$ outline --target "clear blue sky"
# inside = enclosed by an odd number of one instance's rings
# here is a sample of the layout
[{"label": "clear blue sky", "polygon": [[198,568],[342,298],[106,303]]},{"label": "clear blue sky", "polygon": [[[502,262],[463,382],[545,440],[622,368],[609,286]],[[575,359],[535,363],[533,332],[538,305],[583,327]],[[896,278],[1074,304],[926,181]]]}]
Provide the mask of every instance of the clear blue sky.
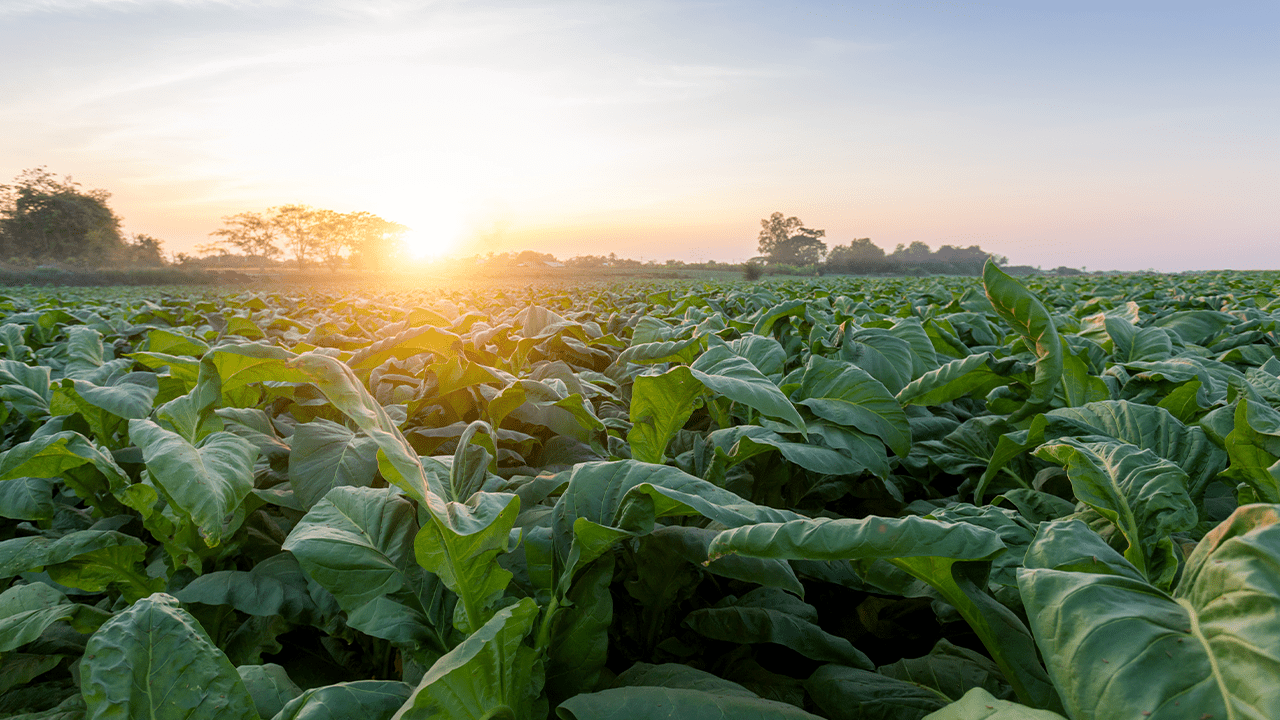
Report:
[{"label": "clear blue sky", "polygon": [[4,0],[0,10],[0,183],[37,164],[109,192],[129,231],[161,236],[168,249],[190,251],[228,214],[292,202],[373,212],[414,227],[420,241],[458,253],[534,249],[564,256],[612,251],[630,257],[737,260],[753,255],[760,219],[778,210],[827,231],[829,245],[867,236],[890,251],[897,243],[980,245],[1019,264],[1126,269],[1280,268],[1280,2],[975,2],[855,3],[647,2],[415,2],[179,0]]}]

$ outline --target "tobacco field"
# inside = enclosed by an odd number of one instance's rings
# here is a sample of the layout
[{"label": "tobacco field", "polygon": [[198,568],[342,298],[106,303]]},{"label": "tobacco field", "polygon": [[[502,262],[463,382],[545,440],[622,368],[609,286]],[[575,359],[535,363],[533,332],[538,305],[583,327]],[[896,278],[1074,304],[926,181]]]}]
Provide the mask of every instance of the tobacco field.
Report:
[{"label": "tobacco field", "polygon": [[981,278],[822,278],[726,284],[679,283],[385,292],[3,289],[0,299],[0,716],[47,719],[252,720],[799,718],[902,720],[1280,719],[1280,274],[1264,273],[1011,278],[989,263]]}]

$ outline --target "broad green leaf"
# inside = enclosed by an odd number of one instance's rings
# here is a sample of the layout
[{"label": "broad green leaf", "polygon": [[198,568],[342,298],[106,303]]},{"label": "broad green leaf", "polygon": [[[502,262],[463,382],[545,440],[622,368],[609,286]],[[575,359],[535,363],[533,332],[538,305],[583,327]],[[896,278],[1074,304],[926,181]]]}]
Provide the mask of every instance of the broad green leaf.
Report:
[{"label": "broad green leaf", "polygon": [[1280,502],[1280,419],[1280,413],[1266,405],[1240,398],[1234,413],[1234,429],[1225,437],[1224,444],[1231,464],[1226,473],[1232,478],[1248,484],[1260,500],[1267,502]]},{"label": "broad green leaf", "polygon": [[[1197,544],[1172,595],[1144,582],[1134,567],[1102,543],[1093,544],[1091,557],[1070,560],[1079,553],[1033,547],[1027,557],[1027,567],[1019,572],[1019,585],[1036,638],[1070,717],[1219,718],[1268,718],[1280,716],[1280,685],[1255,680],[1276,675],[1280,669],[1280,585],[1273,567],[1280,552],[1280,513],[1275,505],[1244,505]],[[1035,544],[1059,542],[1044,531],[1055,524],[1044,526]],[[1078,533],[1089,533],[1077,523]]]},{"label": "broad green leaf", "polygon": [[226,324],[222,334],[227,335],[234,335],[254,340],[260,340],[267,336],[260,327],[251,319],[238,315],[233,315],[225,318]]},{"label": "broad green leaf", "polygon": [[1179,421],[1190,423],[1195,421],[1202,416],[1210,407],[1201,404],[1204,394],[1204,384],[1199,380],[1193,380],[1182,384],[1161,399],[1157,406],[1168,411]]},{"label": "broad green leaf", "polygon": [[699,399],[705,389],[693,376],[689,368],[682,365],[673,368],[661,375],[642,375],[636,378],[633,385],[630,412],[632,427],[627,437],[634,460],[662,464],[665,459],[665,450],[672,436],[682,428],[698,405]]},{"label": "broad green leaf", "polygon": [[811,355],[801,378],[800,386],[792,395],[798,404],[806,406],[821,418],[842,425],[853,427],[865,433],[879,437],[898,455],[904,457],[910,452],[911,432],[901,405],[880,382],[856,365]]},{"label": "broad green leaf", "polygon": [[236,669],[249,694],[260,717],[270,719],[278,714],[287,703],[301,695],[301,689],[291,680],[283,667],[272,662],[261,665],[240,665]]},{"label": "broad green leaf", "polygon": [[973,688],[957,701],[924,717],[923,720],[1066,720],[1063,716],[1051,711],[1031,708],[1018,703],[996,698],[982,688]]},{"label": "broad green leaf", "polygon": [[215,645],[197,621],[179,607],[177,600],[168,595],[158,594],[140,600],[107,622],[90,638],[80,665],[81,687],[90,718],[127,718],[139,720],[186,720],[197,718],[215,720],[257,720],[258,715],[248,691],[224,653]]},{"label": "broad green leaf", "polygon": [[209,349],[209,345],[203,341],[188,335],[161,328],[157,328],[147,332],[145,347],[146,351],[199,358]]},{"label": "broad green leaf", "polygon": [[359,436],[344,426],[321,419],[297,425],[290,441],[291,451],[288,458],[289,483],[300,504],[309,509],[322,499],[328,491],[339,486],[369,487],[377,475],[377,443],[367,436]]},{"label": "broad green leaf", "polygon": [[1046,419],[1052,423],[1052,436],[1093,434],[1104,436],[1148,450],[1178,465],[1189,477],[1189,491],[1194,499],[1202,496],[1206,485],[1228,464],[1225,454],[1210,441],[1201,428],[1186,426],[1162,408],[1120,400],[1091,403],[1075,408],[1056,409],[1046,414]]},{"label": "broad green leaf", "polygon": [[738,720],[815,720],[819,718],[792,705],[727,690],[702,690],[674,687],[629,686],[578,695],[562,703],[555,712],[560,720],[610,720],[614,718],[628,718],[634,720],[660,720],[670,718],[693,720],[722,720],[729,717]]},{"label": "broad green leaf", "polygon": [[130,420],[129,437],[142,451],[148,470],[175,508],[191,518],[199,530],[201,536],[210,547],[218,546],[225,532],[233,532],[236,527],[224,527],[228,517],[232,516],[253,486],[253,470],[258,451],[251,443],[227,432],[219,432],[209,435],[196,445],[148,420]]},{"label": "broad green leaf", "polygon": [[1120,531],[1129,544],[1123,555],[1154,584],[1163,588],[1169,587],[1177,570],[1177,561],[1170,534],[1192,529],[1197,521],[1197,511],[1187,491],[1188,477],[1179,467],[1147,450],[1119,442],[1081,442],[1071,437],[1042,446],[1036,453],[1038,457],[1062,464],[1066,469],[1077,499],[1093,508]]},{"label": "broad green leaf", "polygon": [[476,420],[468,424],[459,437],[452,462],[449,468],[448,499],[457,502],[465,502],[481,489],[490,476],[488,471],[496,453],[493,428],[487,422]]},{"label": "broad green leaf", "polygon": [[1033,541],[1024,556],[1023,567],[1028,568],[1050,568],[1055,570],[1092,573],[1125,577],[1141,583],[1148,583],[1146,577],[1134,566],[1126,560],[1099,535],[1081,520],[1069,517],[1041,524]]},{"label": "broad green leaf", "polygon": [[957,609],[981,639],[1021,698],[1044,707],[1056,704],[1052,686],[1038,663],[1030,635],[1015,615],[984,592],[988,561],[1006,550],[997,533],[971,524],[953,524],[918,517],[892,518],[870,517],[861,519],[804,519],[781,523],[763,523],[723,531],[713,542],[709,554],[712,559],[731,553],[782,559],[835,560],[886,560],[932,586]]},{"label": "broad green leaf", "polygon": [[197,443],[208,435],[224,428],[223,419],[214,412],[222,397],[222,387],[221,380],[211,362],[202,362],[195,386],[187,393],[164,403],[155,410],[155,421],[162,427],[177,433],[193,444]]},{"label": "broad green leaf", "polygon": [[786,522],[761,522],[723,531],[713,540],[709,553],[710,560],[731,554],[785,559],[838,560],[877,558],[941,557],[956,560],[987,560],[1004,551],[1005,547],[993,531],[963,523],[946,523],[913,516],[901,518],[872,517],[860,519],[799,519]]},{"label": "broad green leaf", "polygon": [[800,597],[804,597],[804,587],[797,578],[789,563],[783,560],[756,558],[739,555],[728,555],[708,562],[708,549],[718,530],[688,526],[665,526],[657,529],[647,537],[647,542],[652,543],[689,562],[704,567],[710,573],[724,577],[769,587],[780,588]]},{"label": "broad green leaf", "polygon": [[110,492],[126,487],[131,481],[108,452],[75,431],[61,431],[19,444],[0,455],[0,482],[23,477],[59,478],[83,499],[97,507],[114,504]]},{"label": "broad green leaf", "polygon": [[[705,441],[732,464],[736,464],[755,455],[777,449],[787,460],[808,470],[827,475],[856,475],[875,465],[875,458],[869,463],[863,463],[863,453],[850,457],[835,450],[812,443],[790,442],[780,435],[760,426],[737,426],[711,432],[707,436]],[[818,425],[810,423],[810,429],[817,431]],[[871,443],[880,443],[875,439],[869,439]]]},{"label": "broad green leaf", "polygon": [[429,351],[443,360],[460,355],[462,350],[461,338],[452,332],[428,325],[408,329],[393,337],[378,341],[353,355],[350,361],[350,367],[357,370],[370,370],[379,366],[391,359],[404,360]]},{"label": "broad green leaf", "polygon": [[[810,433],[819,437],[828,447],[839,450],[860,468],[855,474],[859,473],[864,469],[881,478],[887,478],[891,472],[886,447],[881,440],[851,428],[825,423],[809,422]],[[821,446],[811,445],[812,450],[822,450]]]},{"label": "broad green leaf", "polygon": [[608,632],[613,620],[613,603],[610,586],[615,571],[612,556],[605,555],[581,574],[566,595],[567,602],[548,612],[554,612],[549,637],[538,641],[538,647],[546,647],[546,690],[553,702],[597,689],[604,673],[609,647]]},{"label": "broad green leaf", "polygon": [[75,617],[78,607],[70,602],[62,593],[50,586],[42,583],[13,586],[0,593],[0,653],[7,653],[35,640],[50,626],[57,622]]},{"label": "broad green leaf", "polygon": [[1115,349],[1113,356],[1113,361],[1122,363],[1144,361],[1161,361],[1169,359],[1173,353],[1173,346],[1168,332],[1158,327],[1137,327],[1130,321],[1124,318],[1110,317],[1105,320],[1106,331],[1113,342]]},{"label": "broad green leaf", "polygon": [[3,359],[0,363],[0,399],[11,403],[15,409],[31,419],[48,415],[52,398],[50,387],[50,368],[43,366],[30,366],[13,360]]},{"label": "broad green leaf", "polygon": [[105,355],[101,333],[87,326],[75,326],[68,329],[66,347],[67,359],[63,369],[63,376],[70,378],[84,377],[98,370],[109,358]]},{"label": "broad green leaf", "polygon": [[288,368],[314,383],[338,409],[354,421],[379,446],[379,468],[382,475],[428,509],[432,521],[423,526],[414,542],[415,551],[420,564],[443,581],[449,589],[458,594],[460,601],[455,611],[455,624],[462,632],[473,632],[491,616],[492,606],[509,581],[510,573],[491,563],[496,554],[507,549],[508,535],[519,512],[518,496],[494,493],[476,493],[467,504],[447,501],[451,493],[438,473],[429,474],[416,454],[379,403],[372,397],[347,366],[327,356],[309,353],[297,357],[288,363]]},{"label": "broad green leaf", "polygon": [[449,502],[447,521],[438,520],[423,525],[412,543],[418,562],[460,597],[454,615],[454,625],[463,633],[473,632],[488,620],[512,577],[511,573],[497,564],[496,557],[512,549],[510,533],[520,512],[519,496],[501,493],[477,492],[465,503]]},{"label": "broad green leaf", "polygon": [[[40,654],[12,653],[5,656],[0,662],[0,696],[12,689],[23,686],[40,676],[59,666],[67,656],[59,654],[46,655]],[[29,716],[17,715],[20,720],[29,720]]]},{"label": "broad green leaf", "polygon": [[[120,419],[138,419],[147,417],[150,413],[159,388],[156,376],[150,373],[138,372],[119,375],[107,379],[100,385],[85,379],[64,379],[57,388],[53,406],[54,414],[77,411],[86,419],[95,437],[107,443],[122,425]],[[64,406],[64,399],[69,399],[70,403]]]},{"label": "broad green leaf", "polygon": [[913,368],[919,361],[909,343],[888,330],[879,328],[862,328],[848,331],[841,345],[840,358],[861,368],[882,384],[890,395],[895,395],[908,383],[916,377],[913,373]]},{"label": "broad green leaf", "polygon": [[951,701],[959,701],[966,693],[974,688],[980,688],[1006,699],[1012,695],[1012,688],[1006,683],[998,666],[989,658],[973,650],[955,645],[945,639],[940,639],[926,656],[904,659],[876,668],[883,675],[931,689]]},{"label": "broad green leaf", "polygon": [[21,325],[10,323],[0,324],[0,344],[3,348],[6,356],[12,361],[23,362],[30,358],[33,350],[27,345],[24,331]]},{"label": "broad green leaf", "polygon": [[100,530],[83,530],[69,533],[54,540],[41,536],[26,536],[0,542],[0,578],[9,578],[24,572],[46,570],[54,581],[62,585],[92,593],[101,592],[113,585],[121,586],[128,600],[143,597],[153,592],[152,582],[141,569],[147,548],[140,540],[120,532]]},{"label": "broad green leaf", "polygon": [[736,354],[750,361],[761,373],[772,379],[780,378],[784,372],[787,358],[786,353],[781,344],[776,340],[770,337],[747,333],[741,337],[729,342],[728,346]]},{"label": "broad green leaf", "polygon": [[756,694],[741,685],[703,670],[697,669],[688,665],[675,663],[651,664],[643,662],[637,662],[616,677],[614,684],[614,688],[629,687],[655,687],[688,689],[725,695],[752,698]]},{"label": "broad green leaf", "polygon": [[1037,357],[1035,378],[1031,385],[1031,393],[1024,407],[1014,419],[1028,416],[1051,400],[1063,373],[1063,348],[1052,317],[1041,301],[1015,280],[998,268],[989,258],[983,270],[983,282],[986,294],[998,314],[1009,326],[1032,346]]},{"label": "broad green leaf", "polygon": [[54,582],[64,586],[91,593],[102,592],[111,587],[118,587],[126,601],[133,601],[146,596],[164,587],[164,579],[148,577],[142,567],[145,556],[145,547],[129,536],[123,536],[132,542],[122,542],[81,554],[73,558],[56,564],[50,563],[45,566],[45,571]]},{"label": "broad green leaf", "polygon": [[493,368],[469,361],[459,356],[450,358],[444,362],[431,364],[424,373],[429,380],[434,375],[436,383],[436,395],[445,396],[463,389],[478,385],[494,383],[505,384],[501,373]]},{"label": "broad green leaf", "polygon": [[1203,309],[1176,312],[1156,319],[1151,323],[1155,326],[1167,329],[1176,333],[1184,342],[1207,346],[1213,337],[1229,326],[1237,322],[1237,318],[1227,313]]},{"label": "broad green leaf", "polygon": [[805,682],[805,688],[816,704],[831,720],[859,720],[866,717],[882,717],[897,720],[916,720],[947,705],[949,701],[938,693],[925,687],[866,670],[835,664],[829,664],[818,668]]},{"label": "broad green leaf", "polygon": [[692,363],[703,350],[702,338],[698,337],[690,337],[682,340],[667,340],[648,342],[637,342],[622,352],[617,359],[617,364],[625,367],[626,363],[644,364],[667,363],[673,362],[682,363]]},{"label": "broad green leaf", "polygon": [[822,662],[832,662],[870,670],[875,667],[868,657],[856,648],[845,638],[830,634],[816,624],[816,613],[812,607],[796,601],[803,609],[798,613],[789,612],[787,606],[774,602],[783,591],[772,588],[759,588],[734,601],[727,599],[714,607],[695,610],[685,618],[684,624],[703,636],[718,640],[739,643],[770,643],[788,647],[809,658]]},{"label": "broad green leaf", "polygon": [[565,394],[563,384],[555,380],[556,388],[546,381],[518,380],[502,391],[497,402],[491,402],[488,408],[492,425],[497,428],[508,417],[530,425],[545,427],[555,434],[567,436],[586,444],[592,443],[606,428],[587,405],[580,394]]},{"label": "broad green leaf", "polygon": [[165,370],[167,377],[181,382],[188,388],[194,386],[198,379],[201,365],[201,361],[191,358],[161,353],[155,353],[141,351],[124,355],[138,364],[156,371]]},{"label": "broad green leaf", "polygon": [[[797,517],[794,513],[753,504],[734,494],[673,467],[626,460],[580,464],[564,475],[569,483],[554,508],[553,535],[556,552],[570,574],[576,565],[588,563],[621,537],[652,532],[655,519],[669,516],[702,515],[730,527],[765,521],[783,521]],[[594,546],[594,555],[587,553],[582,533],[593,526],[603,544]],[[601,532],[613,528],[613,533]]]},{"label": "broad green leaf", "polygon": [[35,521],[52,519],[55,509],[53,495],[59,480],[52,478],[19,477],[0,481],[0,517],[21,520]]},{"label": "broad green leaf", "polygon": [[[279,368],[306,381],[314,383],[337,409],[348,417],[377,444],[379,469],[387,480],[401,488],[412,498],[430,507],[436,515],[445,513],[441,492],[435,492],[436,502],[428,502],[428,485],[431,481],[414,451],[385,410],[368,392],[349,367],[328,356],[309,353],[298,356],[287,363],[277,361],[272,367]],[[433,478],[440,490],[440,478]]]},{"label": "broad green leaf", "polygon": [[285,540],[282,549],[291,552],[308,575],[336,598],[351,626],[369,634],[396,642],[429,644],[443,650],[446,628],[434,626],[425,606],[434,578],[425,575],[415,562],[412,553],[417,524],[412,504],[389,489],[336,487],[310,509]]},{"label": "broad green leaf", "polygon": [[364,680],[343,683],[308,689],[285,705],[271,720],[350,720],[354,718],[361,720],[389,720],[410,696],[411,688],[403,682],[379,680]]},{"label": "broad green leaf", "polygon": [[749,361],[736,355],[726,345],[713,345],[690,366],[691,375],[713,392],[752,408],[767,416],[785,420],[801,432],[805,432],[805,423],[795,408],[782,392]]},{"label": "broad green leaf", "polygon": [[543,688],[542,667],[536,652],[522,642],[534,625],[540,609],[531,598],[524,598],[516,604],[500,610],[459,645],[436,661],[395,716],[393,720],[417,720],[421,718],[449,718],[457,720],[481,720],[485,718],[534,718],[534,708]]},{"label": "broad green leaf", "polygon": [[792,317],[806,318],[809,306],[804,298],[797,298],[784,301],[770,308],[763,310],[752,330],[754,334],[768,336],[779,321]]},{"label": "broad green leaf", "polygon": [[539,337],[553,333],[557,326],[567,323],[564,317],[539,305],[530,305],[518,314],[515,319],[517,325],[526,337]]},{"label": "broad green leaf", "polygon": [[933,406],[971,395],[984,395],[993,388],[1008,384],[1008,379],[997,374],[988,366],[992,354],[984,352],[951,361],[928,372],[909,383],[897,394],[896,399],[903,406],[911,404]]},{"label": "broad green leaf", "polygon": [[294,554],[282,552],[258,563],[249,571],[222,570],[203,574],[174,594],[183,604],[200,603],[211,605],[228,605],[240,612],[259,617],[280,616],[291,621],[308,624],[322,625],[324,620],[322,616],[330,611],[336,611],[335,600],[327,591],[319,592],[302,570]]},{"label": "broad green leaf", "polygon": [[1087,364],[1080,358],[1064,349],[1062,382],[1060,386],[1063,401],[1066,407],[1076,407],[1094,402],[1110,400],[1112,395],[1102,379],[1091,374]]},{"label": "broad green leaf", "polygon": [[265,382],[305,382],[310,379],[290,371],[284,362],[294,357],[293,353],[275,346],[259,343],[219,344],[210,349],[201,360],[201,364],[211,363],[220,379],[224,405],[240,407],[246,403],[236,401],[244,399],[243,390],[251,384]]}]

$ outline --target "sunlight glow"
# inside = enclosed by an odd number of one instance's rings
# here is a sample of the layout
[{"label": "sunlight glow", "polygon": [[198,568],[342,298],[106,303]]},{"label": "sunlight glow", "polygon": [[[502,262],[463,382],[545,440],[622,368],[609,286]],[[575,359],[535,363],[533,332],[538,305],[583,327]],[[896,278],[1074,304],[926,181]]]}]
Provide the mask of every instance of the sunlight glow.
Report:
[{"label": "sunlight glow", "polygon": [[405,252],[412,260],[436,260],[451,250],[457,245],[461,235],[460,228],[454,227],[442,227],[438,226],[429,231],[411,230],[404,234],[401,242]]}]

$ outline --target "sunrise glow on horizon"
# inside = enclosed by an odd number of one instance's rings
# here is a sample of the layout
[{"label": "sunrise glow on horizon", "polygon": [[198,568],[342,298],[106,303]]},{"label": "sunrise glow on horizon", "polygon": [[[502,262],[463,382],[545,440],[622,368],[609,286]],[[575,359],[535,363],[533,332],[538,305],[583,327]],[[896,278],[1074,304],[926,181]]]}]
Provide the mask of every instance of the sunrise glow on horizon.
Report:
[{"label": "sunrise glow on horizon", "polygon": [[974,245],[1027,265],[1166,270],[1280,268],[1280,97],[1273,90],[1280,63],[1280,6],[1270,3],[1049,2],[864,3],[574,2],[356,2],[352,0],[17,0],[0,5],[0,184],[37,165],[107,192],[127,231],[161,237],[168,251],[194,252],[227,215],[291,203],[371,213],[412,228],[405,247],[414,260],[513,251],[732,262],[753,257],[760,220],[777,210],[825,230],[829,247],[866,236],[890,252],[897,244]]}]

